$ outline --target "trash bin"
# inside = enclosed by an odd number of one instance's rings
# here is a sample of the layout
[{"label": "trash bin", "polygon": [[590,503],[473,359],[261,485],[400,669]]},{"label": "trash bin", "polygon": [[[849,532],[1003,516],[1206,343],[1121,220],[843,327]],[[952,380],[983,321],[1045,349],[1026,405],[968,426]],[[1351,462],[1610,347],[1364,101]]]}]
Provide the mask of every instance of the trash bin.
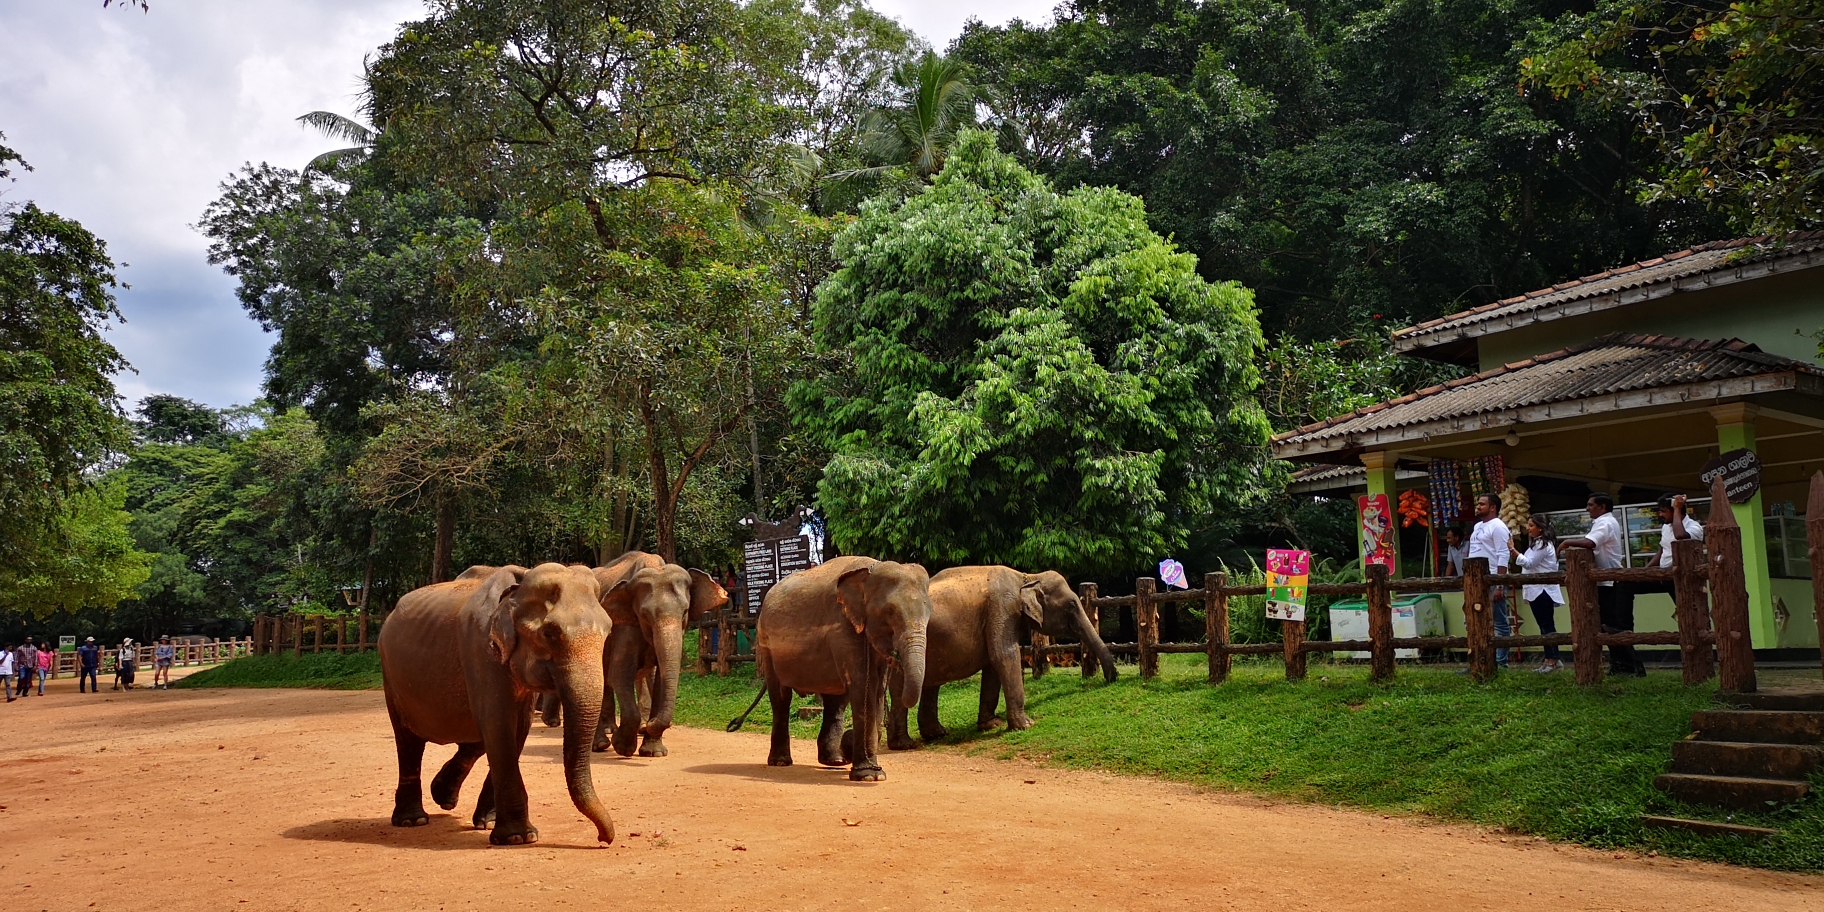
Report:
[{"label": "trash bin", "polygon": [[[1441,598],[1436,593],[1419,593],[1396,598],[1392,601],[1392,619],[1393,633],[1396,638],[1446,635]],[[1367,606],[1365,599],[1353,598],[1334,603],[1328,608],[1332,641],[1370,640]],[[1418,649],[1401,648],[1395,651],[1396,658],[1418,658]],[[1369,659],[1372,653],[1365,651],[1352,651],[1347,657],[1358,659]]]}]

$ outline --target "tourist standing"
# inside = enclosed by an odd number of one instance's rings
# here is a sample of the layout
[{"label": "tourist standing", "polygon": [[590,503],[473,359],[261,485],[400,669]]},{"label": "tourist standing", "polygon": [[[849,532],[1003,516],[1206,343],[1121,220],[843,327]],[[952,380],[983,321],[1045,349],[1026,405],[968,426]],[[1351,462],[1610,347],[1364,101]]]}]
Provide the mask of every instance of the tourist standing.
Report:
[{"label": "tourist standing", "polygon": [[131,638],[125,638],[122,643],[117,654],[117,677],[119,682],[117,688],[124,684],[125,689],[129,690],[133,689],[137,660],[137,648]]},{"label": "tourist standing", "polygon": [[[1587,535],[1565,540],[1559,548],[1588,548],[1592,552],[1595,569],[1617,569],[1624,566],[1624,535],[1614,514],[1612,497],[1603,493],[1594,493],[1586,503],[1586,511],[1593,519]],[[1613,633],[1633,631],[1632,605],[1621,598],[1614,582],[1604,581],[1597,584],[1599,614],[1603,632]],[[1610,673],[1645,676],[1645,668],[1636,655],[1633,646],[1610,646]]]},{"label": "tourist standing", "polygon": [[1467,555],[1467,550],[1460,527],[1453,524],[1445,529],[1446,557],[1446,576],[1462,576],[1464,562]]},{"label": "tourist standing", "polygon": [[15,670],[17,681],[17,696],[22,698],[29,695],[29,689],[38,666],[38,651],[33,642],[33,638],[28,636],[14,652]]},{"label": "tourist standing", "polygon": [[[1526,531],[1530,546],[1523,552],[1510,546],[1522,573],[1551,573],[1559,570],[1555,536],[1546,517],[1542,514],[1534,514],[1527,520]],[[1555,612],[1563,600],[1561,588],[1555,584],[1529,584],[1522,588],[1522,598],[1532,609],[1540,634],[1548,636],[1556,633]],[[1535,673],[1552,673],[1562,669],[1560,646],[1547,644],[1543,649],[1544,659]]]},{"label": "tourist standing", "polygon": [[49,677],[53,669],[55,656],[47,641],[46,648],[38,650],[37,661],[37,692],[40,696],[44,695],[45,680]]},{"label": "tourist standing", "polygon": [[3,682],[6,702],[10,703],[16,699],[13,692],[13,687],[15,676],[15,660],[13,648],[9,642],[2,651],[0,649],[0,682]]},{"label": "tourist standing", "polygon": [[155,669],[153,687],[157,689],[168,689],[175,650],[168,636],[161,636],[155,648]]},{"label": "tourist standing", "polygon": [[98,676],[101,652],[93,636],[86,638],[84,645],[77,649],[79,669],[79,692],[99,693]]},{"label": "tourist standing", "polygon": [[[1510,532],[1499,516],[1501,503],[1498,495],[1490,493],[1477,496],[1474,509],[1477,521],[1471,532],[1467,558],[1486,557],[1491,573],[1506,574],[1512,549]],[[1507,611],[1508,603],[1506,588],[1491,585],[1488,589],[1495,635],[1501,637],[1512,636],[1512,625]],[[1496,649],[1496,663],[1505,668],[1508,664],[1508,649]]]}]

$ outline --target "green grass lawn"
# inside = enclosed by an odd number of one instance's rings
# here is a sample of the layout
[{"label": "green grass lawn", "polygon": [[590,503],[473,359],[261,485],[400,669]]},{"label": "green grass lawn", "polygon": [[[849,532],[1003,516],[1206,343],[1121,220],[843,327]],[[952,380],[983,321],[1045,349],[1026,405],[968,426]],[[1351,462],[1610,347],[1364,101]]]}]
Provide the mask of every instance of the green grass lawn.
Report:
[{"label": "green grass lawn", "polygon": [[[1733,817],[1736,822],[1776,826],[1782,835],[1761,843],[1648,830],[1637,822],[1642,812],[1725,819],[1713,810],[1679,806],[1652,788],[1652,779],[1669,765],[1671,744],[1689,734],[1690,713],[1713,702],[1714,687],[1686,688],[1671,671],[1580,690],[1569,675],[1504,674],[1490,685],[1477,685],[1447,669],[1402,667],[1392,685],[1370,684],[1364,666],[1313,663],[1306,682],[1286,683],[1282,665],[1269,659],[1238,664],[1228,684],[1207,687],[1201,656],[1164,656],[1160,678],[1143,684],[1129,665],[1116,684],[1086,683],[1073,668],[1028,681],[1028,708],[1036,724],[1026,732],[975,732],[977,682],[961,682],[941,689],[940,716],[952,734],[937,747],[970,755],[1135,774],[1303,801],[1478,824],[1595,846],[1626,848],[1780,869],[1824,872],[1824,800]],[[380,680],[374,655],[245,658],[189,677],[177,686],[375,687]],[[747,665],[727,678],[683,674],[677,711],[679,724],[719,730],[745,709],[759,688]],[[771,713],[764,700],[747,723],[750,730],[766,731]],[[818,722],[793,720],[794,735],[813,738]]]}]

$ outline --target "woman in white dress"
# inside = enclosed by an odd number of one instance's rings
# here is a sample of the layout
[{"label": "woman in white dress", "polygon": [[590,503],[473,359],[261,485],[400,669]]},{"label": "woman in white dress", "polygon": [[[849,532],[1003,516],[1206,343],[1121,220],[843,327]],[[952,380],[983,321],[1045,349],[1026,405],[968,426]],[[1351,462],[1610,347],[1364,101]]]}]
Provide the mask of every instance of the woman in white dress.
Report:
[{"label": "woman in white dress", "polygon": [[[1559,568],[1555,537],[1544,514],[1534,514],[1527,520],[1526,529],[1529,546],[1525,551],[1519,551],[1510,541],[1510,549],[1515,556],[1522,573],[1553,573]],[[1542,635],[1555,634],[1555,611],[1564,601],[1559,585],[1528,584],[1522,587],[1522,598],[1531,606],[1535,621]],[[1544,660],[1535,673],[1551,673],[1562,669],[1560,646],[1543,646]]]}]

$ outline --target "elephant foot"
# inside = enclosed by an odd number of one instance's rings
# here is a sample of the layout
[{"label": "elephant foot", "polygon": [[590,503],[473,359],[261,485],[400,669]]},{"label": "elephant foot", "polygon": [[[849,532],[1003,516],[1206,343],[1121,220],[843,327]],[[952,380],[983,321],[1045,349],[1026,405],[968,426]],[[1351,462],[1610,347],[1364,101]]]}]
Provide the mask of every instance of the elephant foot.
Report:
[{"label": "elephant foot", "polygon": [[917,749],[920,745],[905,733],[892,733],[887,740],[888,750],[901,751]]},{"label": "elephant foot", "polygon": [[599,737],[591,744],[591,750],[598,753],[607,752],[610,748],[610,741],[605,737]]},{"label": "elephant foot", "polygon": [[848,778],[852,781],[884,781],[886,777],[884,771],[875,763],[858,764],[850,770]]},{"label": "elephant foot", "polygon": [[854,731],[850,729],[844,731],[840,741],[840,763],[832,765],[842,765],[851,762],[854,756]]},{"label": "elephant foot", "polygon": [[490,833],[489,840],[492,845],[529,845],[537,842],[539,835],[537,829],[528,823],[513,825],[497,825]]},{"label": "elephant foot", "polygon": [[472,826],[476,829],[488,829],[492,828],[496,820],[496,811],[490,810],[483,812],[479,810],[472,816]]},{"label": "elephant foot", "polygon": [[990,718],[978,721],[978,731],[983,732],[987,732],[992,730],[996,727],[1000,720],[996,717],[990,717]]},{"label": "elephant foot", "polygon": [[780,767],[788,767],[793,765],[792,759],[789,755],[770,755],[767,761],[769,766]]},{"label": "elephant foot", "polygon": [[949,734],[948,730],[940,726],[938,726],[928,729],[921,727],[920,732],[921,739],[926,742],[933,742],[946,738]]},{"label": "elephant foot", "polygon": [[414,827],[428,825],[429,821],[426,813],[421,806],[416,808],[404,807],[396,807],[392,813],[391,824],[396,827]]},{"label": "elephant foot", "polygon": [[434,802],[443,810],[452,810],[457,806],[461,785],[461,779],[453,776],[449,779],[445,779],[445,774],[441,773],[432,780],[430,792]]},{"label": "elephant foot", "polygon": [[1025,730],[1030,728],[1032,724],[1032,720],[1028,715],[1021,714],[1016,716],[1011,716],[1007,726],[1009,730]]},{"label": "elephant foot", "polygon": [[846,757],[841,756],[838,751],[824,751],[820,746],[818,761],[819,765],[827,767],[838,767],[847,765],[848,761]]},{"label": "elephant foot", "polygon": [[618,729],[612,739],[613,751],[621,757],[633,756],[636,752],[636,735],[637,729],[630,729],[624,737]]},{"label": "elephant foot", "polygon": [[668,756],[668,750],[661,740],[653,739],[647,739],[642,742],[638,752],[638,756],[656,758]]}]

